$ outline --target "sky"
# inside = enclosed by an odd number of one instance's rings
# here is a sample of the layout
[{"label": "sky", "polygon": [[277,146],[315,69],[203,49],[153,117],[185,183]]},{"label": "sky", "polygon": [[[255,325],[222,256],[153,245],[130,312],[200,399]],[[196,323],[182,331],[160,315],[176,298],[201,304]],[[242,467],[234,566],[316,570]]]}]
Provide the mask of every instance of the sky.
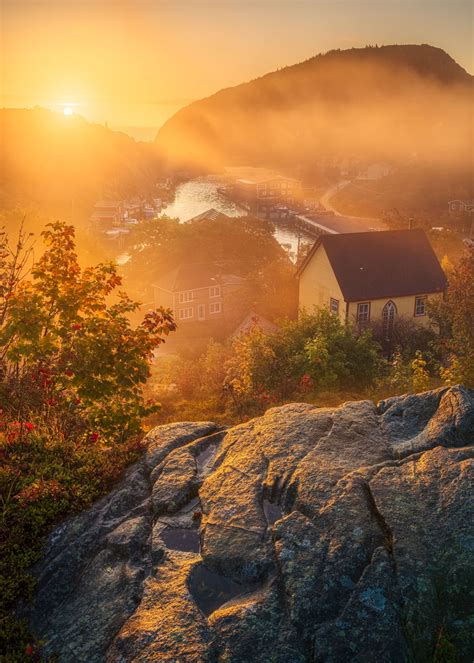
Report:
[{"label": "sky", "polygon": [[154,130],[181,107],[225,87],[231,86],[335,48],[343,49],[371,44],[426,43],[443,48],[470,73],[474,72],[473,5],[472,1],[446,0],[70,0],[0,0],[1,14],[0,106],[9,107],[31,107],[36,105],[61,110],[65,104],[90,120],[133,132],[138,126]]}]

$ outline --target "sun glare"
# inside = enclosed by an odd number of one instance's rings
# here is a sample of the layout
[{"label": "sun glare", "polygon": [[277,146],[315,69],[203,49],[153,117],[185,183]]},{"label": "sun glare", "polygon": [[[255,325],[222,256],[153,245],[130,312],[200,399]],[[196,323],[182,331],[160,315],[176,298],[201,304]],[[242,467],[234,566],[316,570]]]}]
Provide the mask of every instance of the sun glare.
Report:
[{"label": "sun glare", "polygon": [[73,115],[73,111],[74,113],[72,106],[65,106],[63,109],[63,113],[65,116],[69,116]]}]

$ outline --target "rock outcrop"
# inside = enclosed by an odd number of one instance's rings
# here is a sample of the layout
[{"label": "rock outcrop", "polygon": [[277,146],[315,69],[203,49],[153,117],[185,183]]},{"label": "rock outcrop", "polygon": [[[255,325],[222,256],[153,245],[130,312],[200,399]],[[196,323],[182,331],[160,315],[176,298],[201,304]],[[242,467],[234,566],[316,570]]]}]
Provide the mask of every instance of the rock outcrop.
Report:
[{"label": "rock outcrop", "polygon": [[56,654],[60,662],[273,662],[282,663],[366,661],[431,661],[436,650],[444,647],[461,661],[473,661],[474,602],[473,598],[474,540],[472,481],[474,429],[474,393],[460,386],[373,403],[365,400],[327,409],[305,404],[293,404],[268,410],[264,416],[224,431],[211,423],[182,423],[158,427],[149,433],[147,452],[109,495],[81,515],[66,522],[50,536],[43,559],[36,569],[39,588],[29,617],[32,629],[44,643],[45,654]]}]

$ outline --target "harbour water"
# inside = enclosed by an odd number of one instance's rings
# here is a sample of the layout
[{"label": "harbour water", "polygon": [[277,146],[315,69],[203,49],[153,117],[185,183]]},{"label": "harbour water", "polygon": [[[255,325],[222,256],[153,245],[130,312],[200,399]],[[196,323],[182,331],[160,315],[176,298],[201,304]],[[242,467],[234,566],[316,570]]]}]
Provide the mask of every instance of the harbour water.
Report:
[{"label": "harbour water", "polygon": [[[223,179],[217,176],[207,176],[194,179],[181,184],[177,187],[173,202],[163,209],[163,213],[174,218],[179,218],[181,222],[185,222],[207,210],[213,208],[232,217],[238,217],[246,215],[247,211],[220,193],[219,189],[224,183]],[[278,242],[287,249],[292,259],[296,259],[299,242],[311,243],[313,241],[310,236],[299,229],[272,222],[275,227],[275,236]]]}]

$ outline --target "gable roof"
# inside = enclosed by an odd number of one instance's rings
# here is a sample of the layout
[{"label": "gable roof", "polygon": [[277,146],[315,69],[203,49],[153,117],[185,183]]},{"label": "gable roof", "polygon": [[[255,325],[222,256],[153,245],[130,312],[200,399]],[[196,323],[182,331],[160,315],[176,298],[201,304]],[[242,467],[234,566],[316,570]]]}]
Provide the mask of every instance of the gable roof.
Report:
[{"label": "gable roof", "polygon": [[187,223],[197,222],[203,220],[209,220],[214,221],[223,218],[230,218],[229,216],[219,211],[214,208],[211,208],[187,220],[186,224]]},{"label": "gable roof", "polygon": [[238,276],[230,274],[221,274],[216,266],[211,264],[194,263],[192,264],[182,264],[165,275],[153,286],[169,292],[179,292],[209,287],[215,285],[239,285],[243,283],[244,279]]},{"label": "gable roof", "polygon": [[268,333],[273,333],[278,330],[278,326],[272,322],[254,312],[249,312],[231,335],[231,338],[236,338],[242,335],[248,334],[252,329],[255,326]]},{"label": "gable roof", "polygon": [[321,235],[298,270],[297,275],[301,275],[320,246],[324,247],[344,297],[344,301],[357,301],[440,292],[444,291],[447,285],[446,278],[437,258],[423,230],[415,229],[328,235]]}]

